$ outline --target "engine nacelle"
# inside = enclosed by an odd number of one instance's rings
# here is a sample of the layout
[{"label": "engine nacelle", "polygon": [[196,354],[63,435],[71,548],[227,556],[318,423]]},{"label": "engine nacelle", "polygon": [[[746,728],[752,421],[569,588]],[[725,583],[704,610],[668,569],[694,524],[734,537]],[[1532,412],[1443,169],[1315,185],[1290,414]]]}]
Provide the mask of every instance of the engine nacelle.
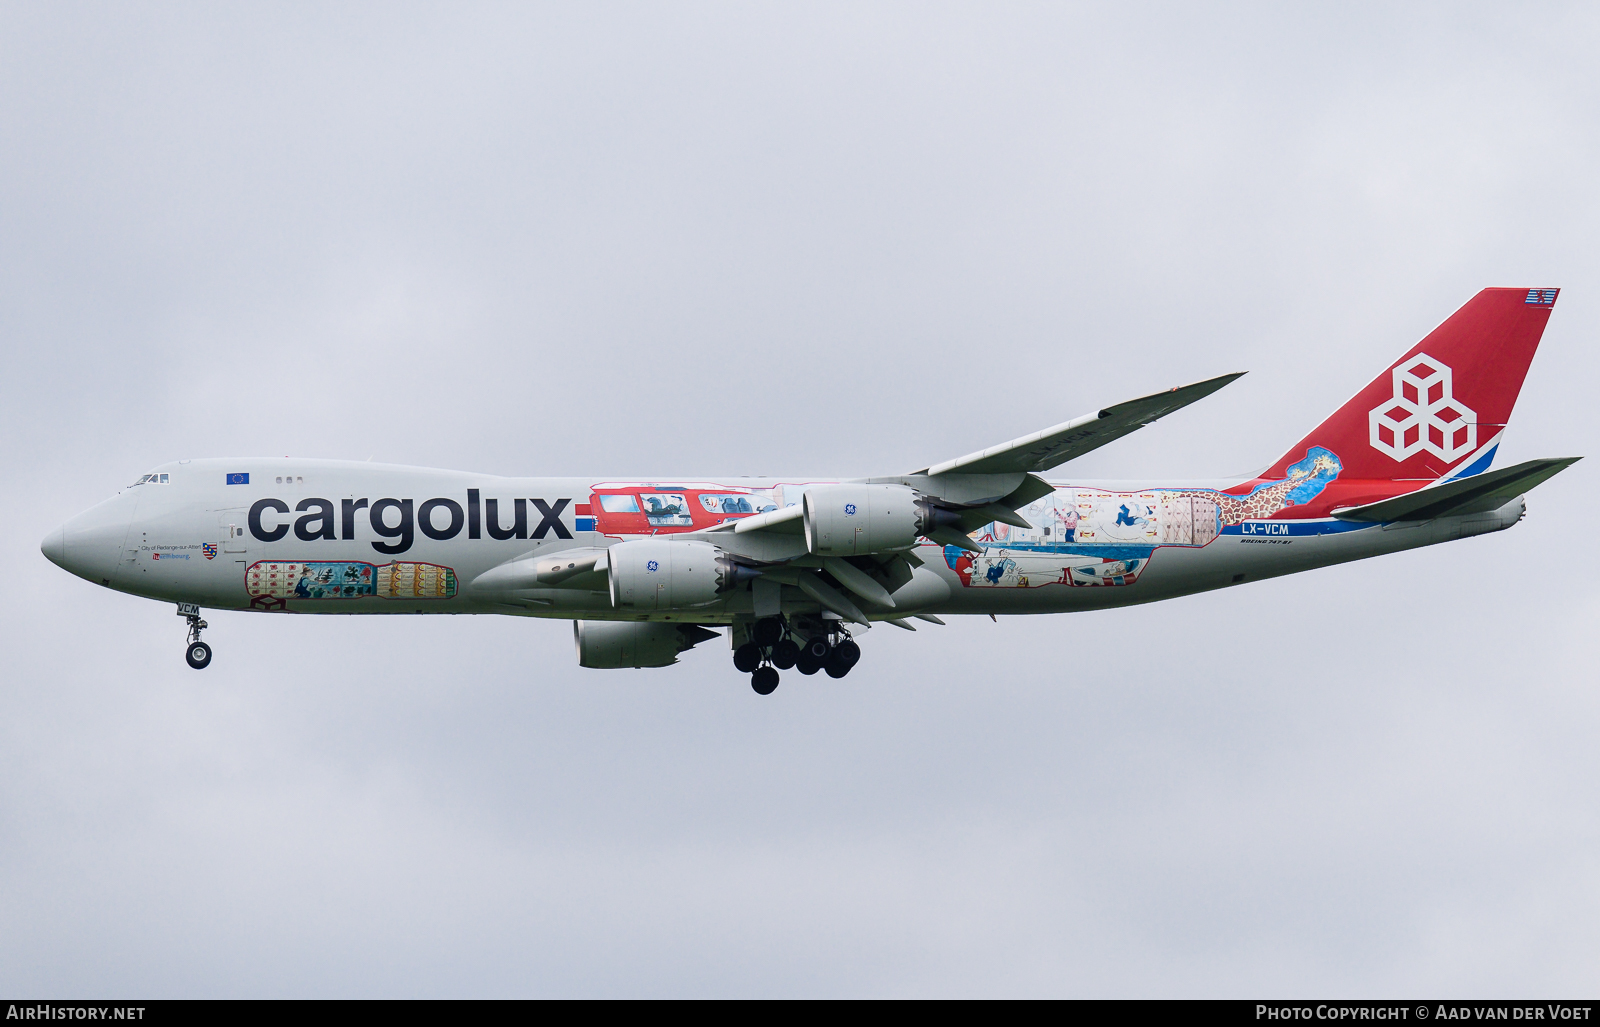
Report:
[{"label": "engine nacelle", "polygon": [[925,514],[918,502],[919,494],[911,488],[894,485],[838,484],[810,488],[804,494],[804,527],[808,550],[814,555],[846,557],[909,548],[916,544]]},{"label": "engine nacelle", "polygon": [[574,621],[575,643],[579,666],[593,669],[611,669],[661,667],[675,663],[679,654],[707,638],[719,636],[698,626],[650,622]]},{"label": "engine nacelle", "polygon": [[736,564],[715,546],[704,542],[648,538],[622,542],[610,547],[608,554],[609,585],[613,608],[641,612],[690,609],[715,603],[723,592],[755,576],[754,571]]}]

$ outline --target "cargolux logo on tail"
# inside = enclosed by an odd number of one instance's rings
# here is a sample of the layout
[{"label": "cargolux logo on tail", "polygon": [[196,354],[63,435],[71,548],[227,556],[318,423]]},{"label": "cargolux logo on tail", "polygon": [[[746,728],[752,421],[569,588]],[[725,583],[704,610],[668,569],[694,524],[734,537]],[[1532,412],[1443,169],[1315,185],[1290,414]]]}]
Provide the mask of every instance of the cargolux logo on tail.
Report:
[{"label": "cargolux logo on tail", "polygon": [[1394,395],[1369,412],[1370,445],[1400,463],[1425,450],[1450,464],[1472,453],[1476,447],[1476,413],[1452,397],[1452,368],[1424,354],[1420,354],[1393,369]]}]

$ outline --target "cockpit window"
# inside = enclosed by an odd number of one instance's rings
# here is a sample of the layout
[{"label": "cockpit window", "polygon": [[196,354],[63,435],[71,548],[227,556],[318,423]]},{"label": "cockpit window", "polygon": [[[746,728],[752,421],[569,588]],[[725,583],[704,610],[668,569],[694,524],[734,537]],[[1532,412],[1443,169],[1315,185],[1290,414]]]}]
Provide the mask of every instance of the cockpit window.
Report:
[{"label": "cockpit window", "polygon": [[170,475],[166,473],[151,473],[143,475],[140,479],[133,483],[131,487],[146,484],[165,484],[169,483]]}]

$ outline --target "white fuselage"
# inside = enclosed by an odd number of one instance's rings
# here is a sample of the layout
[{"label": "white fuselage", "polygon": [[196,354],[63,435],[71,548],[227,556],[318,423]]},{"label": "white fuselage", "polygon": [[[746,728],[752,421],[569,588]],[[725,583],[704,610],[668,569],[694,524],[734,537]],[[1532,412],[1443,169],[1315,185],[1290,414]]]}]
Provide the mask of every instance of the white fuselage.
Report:
[{"label": "white fuselage", "polygon": [[[67,523],[44,543],[45,554],[80,577],[139,596],[218,609],[316,613],[493,613],[571,619],[646,619],[718,624],[752,616],[752,592],[744,588],[691,611],[619,612],[600,574],[549,587],[492,588],[487,572],[523,557],[537,559],[659,534],[727,542],[735,536],[701,533],[719,522],[790,505],[825,479],[665,479],[648,483],[580,478],[519,478],[342,461],[253,459],[184,461],[163,466],[155,481],[131,487]],[[1054,493],[1017,510],[1030,529],[995,523],[972,533],[982,553],[924,542],[913,551],[922,563],[894,610],[868,610],[871,619],[911,614],[1014,614],[1062,612],[1148,602],[1508,528],[1523,514],[1520,498],[1486,514],[1398,524],[1356,524],[1331,518],[1275,519],[1222,492],[1231,482],[1176,486],[1107,482],[1058,483]],[[817,608],[802,593],[783,589],[784,611]]]}]

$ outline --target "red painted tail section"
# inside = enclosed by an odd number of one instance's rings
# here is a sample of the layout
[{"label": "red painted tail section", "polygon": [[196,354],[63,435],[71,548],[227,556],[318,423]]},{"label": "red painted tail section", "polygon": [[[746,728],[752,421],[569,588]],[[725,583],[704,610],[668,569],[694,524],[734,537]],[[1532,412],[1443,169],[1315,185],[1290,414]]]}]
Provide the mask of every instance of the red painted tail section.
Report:
[{"label": "red painted tail section", "polygon": [[1555,289],[1485,288],[1265,471],[1264,479],[1284,478],[1289,465],[1304,459],[1313,446],[1330,450],[1342,462],[1344,479],[1432,480],[1459,472],[1477,473],[1487,468],[1500,432],[1507,422],[1559,292]]}]

